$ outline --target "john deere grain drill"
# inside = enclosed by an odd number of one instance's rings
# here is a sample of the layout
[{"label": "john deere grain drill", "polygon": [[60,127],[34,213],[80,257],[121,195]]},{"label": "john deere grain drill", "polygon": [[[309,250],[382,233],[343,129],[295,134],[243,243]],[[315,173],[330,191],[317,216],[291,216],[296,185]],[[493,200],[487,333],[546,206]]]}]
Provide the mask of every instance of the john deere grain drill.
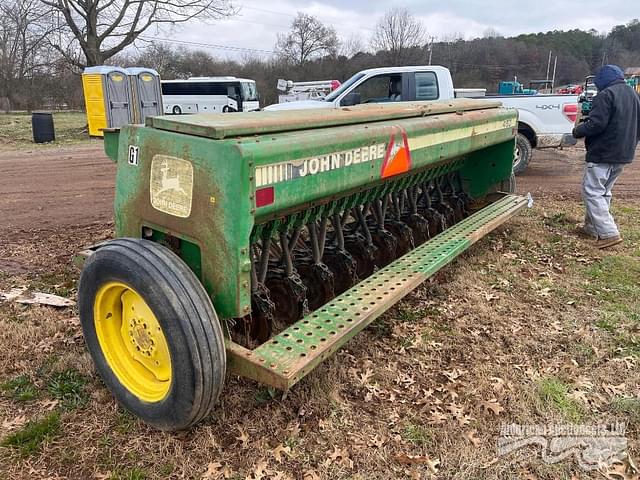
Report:
[{"label": "john deere grain drill", "polygon": [[115,212],[116,238],[80,253],[84,264],[79,286],[80,314],[87,346],[106,385],[126,408],[150,424],[165,430],[184,429],[208,415],[221,392],[226,370],[286,391],[387,309],[526,204],[526,200],[509,193],[517,121],[516,112],[487,101],[462,100],[451,102],[360,106],[328,111],[257,112],[228,115],[165,116],[148,119],[146,126],[128,126],[105,133],[105,150],[117,164]]}]

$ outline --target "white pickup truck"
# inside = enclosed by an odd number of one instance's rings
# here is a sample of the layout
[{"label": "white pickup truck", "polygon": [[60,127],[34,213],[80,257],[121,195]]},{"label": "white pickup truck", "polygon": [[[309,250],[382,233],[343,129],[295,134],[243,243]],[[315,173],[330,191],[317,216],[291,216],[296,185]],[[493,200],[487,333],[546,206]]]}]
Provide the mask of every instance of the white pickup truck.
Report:
[{"label": "white pickup truck", "polygon": [[[484,89],[454,89],[452,78],[449,70],[441,66],[406,66],[369,69],[357,73],[323,99],[292,102],[268,106],[264,110],[270,111],[317,108],[336,108],[364,103],[411,101],[427,101],[448,100],[458,97],[484,97]],[[491,96],[487,98],[500,100],[505,107],[518,109],[519,114],[518,131],[514,170],[516,174],[523,172],[531,160],[533,148],[549,148],[576,144],[571,134],[577,112],[578,95],[511,95],[507,96]]]}]

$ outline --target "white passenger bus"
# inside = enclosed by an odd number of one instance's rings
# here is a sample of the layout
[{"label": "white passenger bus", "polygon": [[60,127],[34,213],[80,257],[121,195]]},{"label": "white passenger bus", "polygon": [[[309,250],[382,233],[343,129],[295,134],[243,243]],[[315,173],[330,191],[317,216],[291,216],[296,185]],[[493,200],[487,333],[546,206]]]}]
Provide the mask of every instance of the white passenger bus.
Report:
[{"label": "white passenger bus", "polygon": [[186,80],[162,80],[162,95],[165,114],[175,114],[251,111],[260,109],[259,98],[256,85],[254,80],[226,76],[224,77],[192,77]]}]

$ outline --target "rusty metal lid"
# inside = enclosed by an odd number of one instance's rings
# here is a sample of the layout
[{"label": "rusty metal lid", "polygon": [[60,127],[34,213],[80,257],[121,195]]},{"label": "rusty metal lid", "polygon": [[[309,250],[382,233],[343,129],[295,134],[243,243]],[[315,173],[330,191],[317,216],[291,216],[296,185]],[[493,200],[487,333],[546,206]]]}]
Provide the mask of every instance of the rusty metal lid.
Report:
[{"label": "rusty metal lid", "polygon": [[329,108],[270,112],[266,111],[233,113],[181,115],[182,116],[171,115],[146,118],[146,125],[158,129],[214,139],[293,131],[389,120],[495,108],[502,106],[499,101],[468,99],[456,99],[445,102],[408,102],[385,104],[371,104],[335,109]]}]

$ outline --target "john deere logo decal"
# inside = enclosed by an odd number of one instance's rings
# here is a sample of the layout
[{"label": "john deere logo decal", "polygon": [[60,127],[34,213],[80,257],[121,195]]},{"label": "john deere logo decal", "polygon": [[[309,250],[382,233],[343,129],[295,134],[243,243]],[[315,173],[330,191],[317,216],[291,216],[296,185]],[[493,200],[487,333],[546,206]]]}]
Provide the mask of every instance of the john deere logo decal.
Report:
[{"label": "john deere logo decal", "polygon": [[294,160],[289,160],[256,168],[256,188],[327,172],[363,163],[370,162],[383,158],[386,146],[384,143],[380,143],[313,157]]},{"label": "john deere logo decal", "polygon": [[193,167],[191,163],[179,158],[158,154],[153,157],[151,166],[150,189],[150,200],[153,207],[162,212],[175,216],[185,218],[189,217],[191,211],[193,184]]}]

